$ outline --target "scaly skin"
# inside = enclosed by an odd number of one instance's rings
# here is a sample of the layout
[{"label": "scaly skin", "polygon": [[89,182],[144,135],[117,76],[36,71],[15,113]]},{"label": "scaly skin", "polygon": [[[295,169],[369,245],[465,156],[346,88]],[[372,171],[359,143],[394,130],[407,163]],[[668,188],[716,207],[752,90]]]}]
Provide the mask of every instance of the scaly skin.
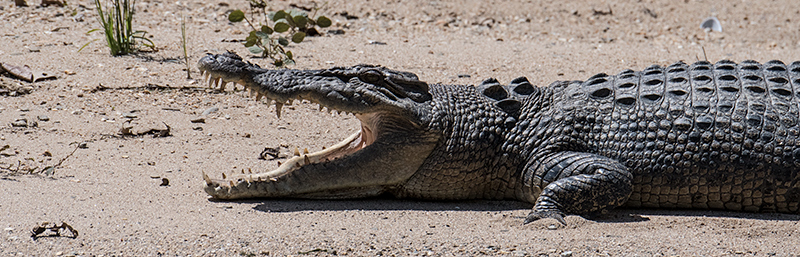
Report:
[{"label": "scaly skin", "polygon": [[421,83],[415,74],[366,65],[322,70],[269,70],[244,62],[233,53],[206,56],[200,60],[200,69],[211,77],[212,85],[235,82],[275,102],[279,115],[282,104],[295,99],[304,99],[328,108],[354,114],[362,123],[362,130],[337,145],[316,153],[300,153],[276,170],[264,173],[236,175],[218,180],[204,176],[207,194],[220,199],[259,198],[352,198],[388,194],[401,198],[436,199],[515,199],[535,204],[525,223],[542,218],[554,218],[562,222],[565,214],[595,216],[622,205],[667,208],[686,208],[797,213],[800,200],[800,61],[786,65],[776,60],[763,65],[752,61],[684,64],[680,62],[667,67],[652,66],[640,72],[626,70],[614,76],[599,73],[585,81],[558,81],[547,87],[533,87],[523,76],[504,86],[490,78],[477,87]]}]

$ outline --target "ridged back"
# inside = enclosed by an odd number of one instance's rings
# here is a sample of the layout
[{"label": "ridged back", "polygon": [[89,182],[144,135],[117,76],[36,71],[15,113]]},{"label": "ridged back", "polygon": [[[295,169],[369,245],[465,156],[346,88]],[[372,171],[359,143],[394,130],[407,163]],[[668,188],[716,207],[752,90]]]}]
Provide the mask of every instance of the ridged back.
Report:
[{"label": "ridged back", "polygon": [[[725,209],[785,209],[792,203],[796,212],[800,198],[800,69],[800,61],[786,65],[779,61],[770,61],[762,65],[754,61],[745,61],[739,64],[725,60],[714,64],[703,61],[690,65],[680,62],[666,67],[652,66],[640,71],[625,70],[616,75],[597,74],[584,81],[571,82],[564,88],[553,88],[556,94],[554,104],[562,115],[574,117],[573,124],[569,124],[572,137],[584,151],[593,152],[616,159],[631,169],[635,177],[635,187],[631,202],[637,205],[723,208],[720,204],[735,203]],[[752,196],[754,190],[763,195],[772,195],[771,205],[754,204],[743,199]],[[726,193],[727,199],[712,203],[708,189]],[[728,191],[719,191],[724,185]]]}]

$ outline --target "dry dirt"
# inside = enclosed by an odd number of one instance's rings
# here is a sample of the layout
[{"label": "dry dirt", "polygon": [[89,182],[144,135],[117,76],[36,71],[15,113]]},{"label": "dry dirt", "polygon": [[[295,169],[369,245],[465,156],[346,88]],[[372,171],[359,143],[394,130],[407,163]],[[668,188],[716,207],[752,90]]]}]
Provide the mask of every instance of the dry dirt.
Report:
[{"label": "dry dirt", "polygon": [[[521,225],[531,205],[508,201],[429,202],[382,199],[343,201],[268,200],[223,202],[209,200],[203,190],[201,171],[214,175],[244,168],[273,169],[277,162],[257,159],[264,147],[320,149],[333,144],[358,128],[353,116],[322,113],[309,103],[285,107],[281,120],[276,118],[273,107],[252,100],[241,90],[220,92],[205,89],[195,64],[203,55],[231,50],[267,67],[267,60],[252,58],[238,40],[245,38],[246,26],[227,22],[226,11],[247,8],[247,1],[137,1],[134,28],[148,31],[159,52],[111,58],[99,32],[85,33],[99,27],[93,2],[68,0],[68,7],[37,7],[39,0],[29,0],[30,7],[15,7],[13,1],[0,1],[0,61],[57,75],[57,79],[32,83],[33,93],[16,97],[0,96],[0,148],[0,184],[0,255],[41,256],[188,256],[380,255],[647,256],[788,256],[800,254],[800,215],[754,214],[708,211],[621,209],[598,221],[568,216],[569,227],[550,230],[551,220]],[[312,37],[290,49],[295,53],[298,68],[320,68],[368,63],[414,72],[427,82],[475,84],[490,76],[506,82],[518,76],[526,76],[536,85],[546,85],[555,80],[585,79],[598,72],[615,73],[627,68],[641,69],[653,64],[667,65],[677,61],[716,60],[800,60],[800,0],[681,1],[531,1],[383,1],[332,1],[319,12],[334,19],[333,29],[342,29],[346,34]],[[32,239],[30,230],[43,221],[68,223],[80,233],[73,239],[67,231],[60,236]],[[192,79],[187,79],[180,41],[180,17],[186,18]],[[121,127],[132,126],[134,134],[167,127],[171,128],[169,137],[119,136]],[[707,32],[699,28],[702,19],[714,15],[721,21],[723,32]],[[270,2],[274,8],[314,5],[307,0]],[[11,127],[18,119],[26,119],[28,127]],[[205,123],[191,123],[191,119],[205,117]],[[81,52],[77,50],[86,43],[99,38]],[[214,106],[219,110],[203,116],[203,112]]]}]

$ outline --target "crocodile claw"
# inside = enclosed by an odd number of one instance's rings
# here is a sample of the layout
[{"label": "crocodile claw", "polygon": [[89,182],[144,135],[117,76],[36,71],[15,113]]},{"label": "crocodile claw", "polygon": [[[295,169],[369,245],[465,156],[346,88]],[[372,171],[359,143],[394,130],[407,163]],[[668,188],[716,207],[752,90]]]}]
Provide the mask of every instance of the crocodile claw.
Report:
[{"label": "crocodile claw", "polygon": [[568,225],[564,219],[565,215],[561,211],[553,210],[547,210],[545,211],[533,211],[528,214],[523,223],[524,224],[528,224],[535,221],[540,219],[551,218],[556,220],[563,225],[566,226]]}]

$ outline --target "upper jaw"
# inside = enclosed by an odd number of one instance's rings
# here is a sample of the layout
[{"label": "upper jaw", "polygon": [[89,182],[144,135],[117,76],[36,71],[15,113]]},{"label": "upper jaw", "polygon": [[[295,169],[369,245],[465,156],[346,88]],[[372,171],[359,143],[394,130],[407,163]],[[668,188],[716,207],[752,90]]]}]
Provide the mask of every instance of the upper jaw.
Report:
[{"label": "upper jaw", "polygon": [[419,104],[431,99],[426,83],[418,80],[413,73],[395,71],[378,66],[362,65],[346,68],[334,68],[322,70],[264,69],[256,65],[245,62],[237,55],[231,52],[203,57],[199,62],[199,70],[209,78],[209,86],[214,87],[218,85],[223,91],[227,83],[241,84],[258,100],[265,97],[275,104],[278,117],[280,117],[283,105],[290,104],[295,100],[307,100],[313,103],[320,104],[320,108],[325,107],[339,111],[358,114],[383,111],[404,112],[417,109]]}]

